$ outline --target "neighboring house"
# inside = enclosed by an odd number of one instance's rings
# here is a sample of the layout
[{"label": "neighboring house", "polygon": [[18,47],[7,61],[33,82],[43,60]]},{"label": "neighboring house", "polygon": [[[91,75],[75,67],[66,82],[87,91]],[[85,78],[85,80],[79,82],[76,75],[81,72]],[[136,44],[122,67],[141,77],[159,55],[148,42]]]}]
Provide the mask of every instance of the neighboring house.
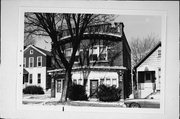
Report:
[{"label": "neighboring house", "polygon": [[143,98],[152,93],[158,91],[160,91],[161,79],[161,42],[159,42],[155,47],[151,49],[149,53],[147,53],[147,55],[134,67],[136,80],[137,86],[137,98]]},{"label": "neighboring house", "polygon": [[[100,84],[104,84],[108,86],[112,86],[119,87],[122,89],[122,98],[127,98],[131,93],[131,57],[131,53],[129,45],[127,41],[123,30],[124,26],[123,23],[117,23],[114,25],[116,26],[111,28],[113,32],[100,32],[101,31],[90,33],[84,33],[83,39],[81,42],[80,48],[78,50],[76,54],[75,62],[72,71],[72,81],[73,83],[82,85],[86,86],[86,91],[87,95],[91,97],[95,97],[95,92],[97,88]],[[53,70],[49,70],[48,73],[54,76],[52,88],[52,97],[60,98],[62,92],[64,79],[64,70],[62,69],[57,69]],[[72,50],[71,44],[72,43],[68,42],[64,45],[65,49],[64,53],[67,58],[71,56]],[[65,36],[60,40],[68,41],[69,37]],[[110,29],[111,24],[106,24],[108,25],[107,28]]]},{"label": "neighboring house", "polygon": [[23,72],[23,87],[25,88],[26,86],[33,85],[40,86],[45,90],[49,89],[50,87],[50,78],[48,81],[47,74],[47,68],[51,66],[51,54],[50,52],[37,47],[33,45],[29,45],[24,49],[24,53],[23,66],[24,67]]}]

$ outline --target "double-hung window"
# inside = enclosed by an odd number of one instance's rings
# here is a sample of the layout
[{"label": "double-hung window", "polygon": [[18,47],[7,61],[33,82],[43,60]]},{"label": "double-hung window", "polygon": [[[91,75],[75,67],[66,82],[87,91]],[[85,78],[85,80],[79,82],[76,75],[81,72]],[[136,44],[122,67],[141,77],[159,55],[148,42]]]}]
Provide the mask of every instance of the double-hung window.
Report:
[{"label": "double-hung window", "polygon": [[90,59],[90,61],[99,61],[97,60],[102,61],[106,61],[107,59],[107,47],[102,45],[95,45],[97,46],[93,46],[93,47],[89,49]]},{"label": "double-hung window", "polygon": [[73,83],[76,84],[77,84],[77,79],[73,79]]},{"label": "double-hung window", "polygon": [[104,46],[100,46],[99,49],[99,60],[107,60],[107,48]]},{"label": "double-hung window", "polygon": [[82,79],[78,79],[78,84],[81,85],[82,85]]},{"label": "double-hung window", "polygon": [[109,86],[111,85],[111,81],[110,78],[107,78],[106,81],[106,85]]},{"label": "double-hung window", "polygon": [[33,81],[32,78],[33,75],[31,74],[29,74],[29,82],[31,85]]},{"label": "double-hung window", "polygon": [[23,61],[23,67],[26,67],[26,58],[24,58]]},{"label": "double-hung window", "polygon": [[38,82],[36,83],[40,84],[41,82],[41,75],[42,74],[38,73]]},{"label": "double-hung window", "polygon": [[89,49],[90,61],[97,61],[98,59],[98,47],[95,46]]},{"label": "double-hung window", "polygon": [[29,67],[34,67],[34,57],[29,57]]},{"label": "double-hung window", "polygon": [[37,67],[41,67],[42,65],[42,56],[38,56],[37,59]]},{"label": "double-hung window", "polygon": [[112,86],[115,86],[116,88],[117,84],[117,79],[115,78],[113,79],[112,80]]}]

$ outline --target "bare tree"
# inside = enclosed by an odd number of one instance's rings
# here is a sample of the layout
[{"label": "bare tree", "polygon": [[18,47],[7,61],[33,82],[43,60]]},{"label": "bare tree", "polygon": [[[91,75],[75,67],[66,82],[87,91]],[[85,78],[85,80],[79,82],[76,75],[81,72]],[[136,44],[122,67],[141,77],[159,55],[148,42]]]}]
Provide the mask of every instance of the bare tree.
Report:
[{"label": "bare tree", "polygon": [[133,68],[146,54],[147,54],[157,43],[160,39],[159,40],[158,36],[152,35],[148,35],[147,37],[142,39],[138,38],[133,38],[130,43],[131,52],[132,58],[131,57],[132,61],[131,63],[132,65]]},{"label": "bare tree", "polygon": [[[51,38],[52,42],[52,50],[51,50],[54,60],[56,64],[57,68],[64,68],[65,70],[65,81],[61,98],[61,102],[63,102],[67,101],[68,88],[69,88],[72,83],[71,76],[72,67],[73,67],[75,59],[75,56],[80,44],[81,40],[83,39],[83,35],[88,25],[90,25],[107,21],[108,17],[108,15],[104,15],[86,14],[68,14],[48,13],[26,13],[25,16],[25,34],[32,35],[37,35],[48,36]],[[65,35],[70,35],[70,41],[72,45],[72,50],[73,48],[71,55],[69,59],[66,58],[64,51],[64,46],[67,42],[60,39]]]}]

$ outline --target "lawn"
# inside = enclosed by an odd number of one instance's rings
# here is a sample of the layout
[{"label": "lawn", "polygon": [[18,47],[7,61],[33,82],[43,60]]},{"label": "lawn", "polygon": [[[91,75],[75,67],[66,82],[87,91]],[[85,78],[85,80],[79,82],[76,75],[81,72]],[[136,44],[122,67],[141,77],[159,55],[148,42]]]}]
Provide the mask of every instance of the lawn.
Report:
[{"label": "lawn", "polygon": [[28,105],[48,105],[46,106],[51,105],[61,105],[76,106],[82,106],[97,107],[126,107],[122,104],[124,103],[119,101],[115,102],[102,102],[96,99],[90,99],[87,101],[73,101],[69,100],[65,103],[63,104],[58,100],[60,99],[52,98],[48,95],[44,94],[46,95],[23,95],[23,99],[22,99],[23,104]]}]

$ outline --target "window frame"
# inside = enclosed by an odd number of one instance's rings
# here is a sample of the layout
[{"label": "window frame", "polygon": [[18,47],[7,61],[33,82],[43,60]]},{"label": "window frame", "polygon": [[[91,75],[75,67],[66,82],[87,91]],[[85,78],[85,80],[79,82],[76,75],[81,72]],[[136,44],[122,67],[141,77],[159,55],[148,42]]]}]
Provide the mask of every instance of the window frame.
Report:
[{"label": "window frame", "polygon": [[[107,46],[103,45],[99,45],[99,51],[98,60],[101,61],[107,61],[107,53],[108,55],[107,50]],[[104,59],[100,59],[100,55],[105,55],[105,59],[103,60]],[[101,48],[103,48],[103,51],[101,51]]]},{"label": "window frame", "polygon": [[[113,78],[112,81],[112,87],[113,86],[117,87],[117,78]],[[115,84],[113,84],[114,83],[115,81]]]},{"label": "window frame", "polygon": [[[42,56],[38,56],[37,59],[37,67],[41,67],[42,67]],[[39,66],[39,61],[38,60],[40,57],[40,63],[41,65]]]},{"label": "window frame", "polygon": [[[29,68],[35,67],[34,66],[34,57],[29,57]],[[30,63],[31,60],[32,58],[32,67],[31,65],[31,61]]]},{"label": "window frame", "polygon": [[33,74],[29,74],[29,84],[32,84],[33,82]]},{"label": "window frame", "polygon": [[[37,83],[40,84],[41,84],[41,73],[38,73],[37,76]],[[40,77],[39,78],[39,76],[40,76]]]},{"label": "window frame", "polygon": [[31,55],[35,52],[31,49],[30,52]]},{"label": "window frame", "polygon": [[[107,61],[108,57],[107,59],[108,55],[107,50],[107,46],[103,45],[95,45],[90,48],[89,49],[89,56],[90,62],[101,61]],[[102,55],[105,55],[105,59],[100,59],[101,54]],[[101,51],[101,48],[105,48],[105,51]],[[96,55],[97,59],[97,60],[94,59],[94,56],[93,55]],[[93,56],[93,58],[91,58],[92,56]]]},{"label": "window frame", "polygon": [[23,67],[26,67],[26,57],[24,57],[23,60]]}]

